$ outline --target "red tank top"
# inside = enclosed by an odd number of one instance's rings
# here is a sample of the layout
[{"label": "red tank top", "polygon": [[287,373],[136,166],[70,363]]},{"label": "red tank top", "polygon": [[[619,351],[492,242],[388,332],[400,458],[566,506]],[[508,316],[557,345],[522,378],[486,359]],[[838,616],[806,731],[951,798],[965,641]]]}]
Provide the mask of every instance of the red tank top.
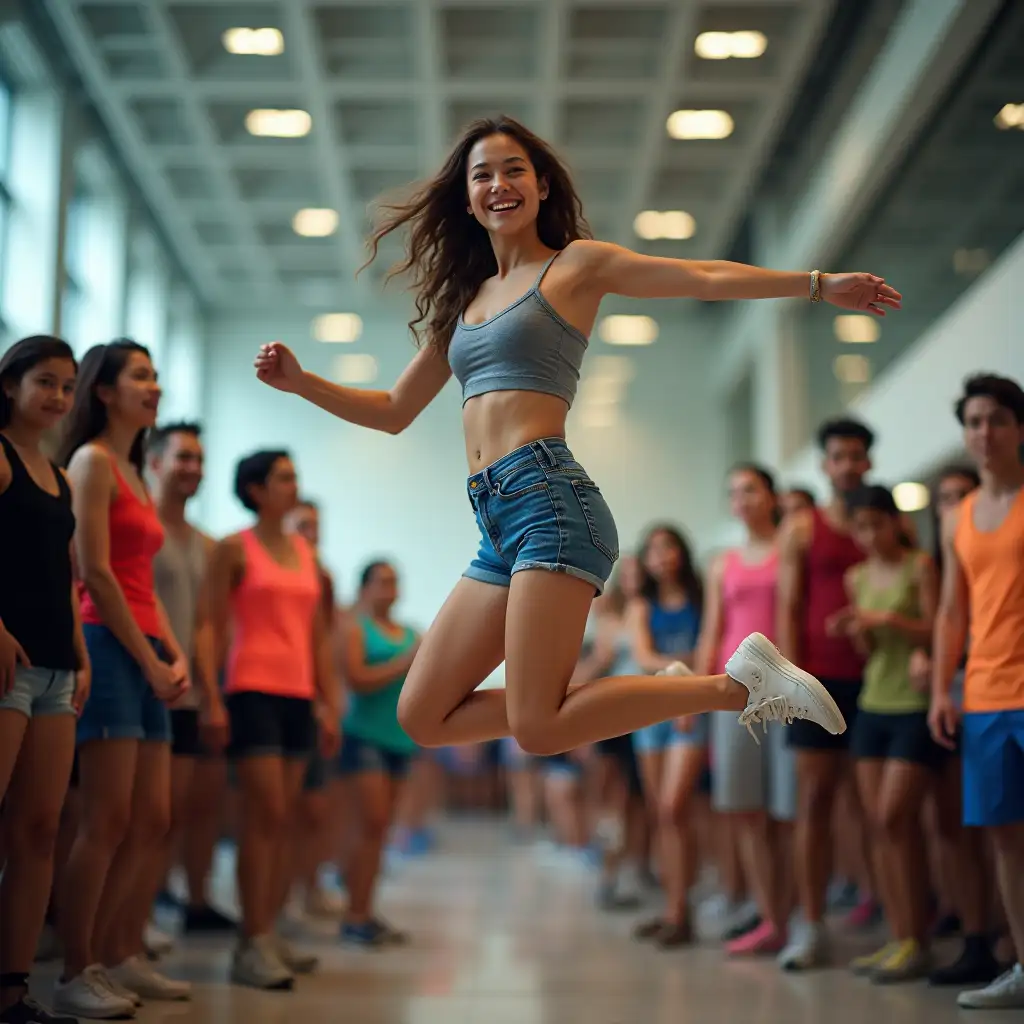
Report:
[{"label": "red tank top", "polygon": [[844,581],[846,570],[864,560],[864,555],[849,535],[837,532],[818,508],[812,509],[813,527],[811,543],[806,556],[801,667],[819,678],[841,681],[860,681],[864,662],[848,639],[831,637],[826,634],[825,625],[828,618],[849,604]]},{"label": "red tank top", "polygon": [[[119,470],[115,457],[111,453],[110,462],[117,482],[117,492],[109,507],[109,560],[112,573],[120,586],[134,620],[147,637],[160,638],[162,631],[157,610],[154,577],[154,559],[164,543],[164,532],[154,505],[137,497]],[[81,616],[84,624],[105,625],[88,591],[79,584]]]}]

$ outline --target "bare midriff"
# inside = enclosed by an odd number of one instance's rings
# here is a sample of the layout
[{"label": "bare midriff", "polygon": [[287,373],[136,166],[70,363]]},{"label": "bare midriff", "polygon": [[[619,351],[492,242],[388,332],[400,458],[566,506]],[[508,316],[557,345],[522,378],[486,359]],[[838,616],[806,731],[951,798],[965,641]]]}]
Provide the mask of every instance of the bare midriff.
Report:
[{"label": "bare midriff", "polygon": [[554,437],[565,438],[565,426],[568,409],[566,402],[558,397],[537,392],[517,391],[494,391],[468,399],[463,408],[463,423],[468,465],[470,474],[480,471],[516,449],[538,439]]}]

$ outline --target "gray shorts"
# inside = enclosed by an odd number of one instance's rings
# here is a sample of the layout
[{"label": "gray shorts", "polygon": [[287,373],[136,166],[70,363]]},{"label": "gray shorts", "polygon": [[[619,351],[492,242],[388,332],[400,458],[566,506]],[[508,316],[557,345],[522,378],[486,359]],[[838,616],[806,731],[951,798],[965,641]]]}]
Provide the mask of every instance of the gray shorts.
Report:
[{"label": "gray shorts", "polygon": [[735,712],[715,712],[711,714],[712,786],[712,800],[715,811],[727,813],[766,811],[771,818],[786,822],[796,820],[796,785],[795,752],[786,745],[785,729],[773,724],[765,732],[757,728],[760,746],[737,721]]},{"label": "gray shorts", "polygon": [[16,667],[13,687],[0,700],[0,710],[10,710],[19,712],[29,718],[58,714],[76,714],[72,702],[75,689],[75,675],[72,671]]}]

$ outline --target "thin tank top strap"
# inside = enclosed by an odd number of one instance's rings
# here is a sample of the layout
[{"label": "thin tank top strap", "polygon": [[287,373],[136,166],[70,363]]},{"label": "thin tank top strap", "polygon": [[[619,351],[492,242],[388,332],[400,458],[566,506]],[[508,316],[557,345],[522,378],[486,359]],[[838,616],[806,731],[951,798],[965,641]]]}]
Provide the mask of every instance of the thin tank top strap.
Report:
[{"label": "thin tank top strap", "polygon": [[541,269],[536,279],[531,291],[537,291],[541,284],[545,275],[552,264],[565,249],[555,252],[545,263]]}]

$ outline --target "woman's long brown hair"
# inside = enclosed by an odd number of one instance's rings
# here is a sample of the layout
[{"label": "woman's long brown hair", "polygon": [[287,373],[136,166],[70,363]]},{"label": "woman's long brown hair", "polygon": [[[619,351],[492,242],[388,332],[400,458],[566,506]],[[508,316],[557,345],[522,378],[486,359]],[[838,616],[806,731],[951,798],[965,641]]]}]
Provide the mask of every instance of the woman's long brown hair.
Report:
[{"label": "woman's long brown hair", "polygon": [[502,116],[474,121],[464,131],[437,176],[418,188],[407,201],[382,204],[383,218],[369,238],[370,255],[367,266],[376,258],[381,240],[401,227],[409,226],[404,259],[390,269],[385,280],[409,272],[418,315],[408,324],[418,342],[430,344],[445,354],[459,316],[474,298],[484,281],[496,274],[497,265],[487,232],[474,216],[468,214],[467,163],[470,152],[479,140],[500,133],[514,138],[525,150],[539,180],[547,181],[548,197],[541,203],[536,226],[542,243],[559,251],[576,239],[592,237],[569,173],[549,145],[513,118]]}]

